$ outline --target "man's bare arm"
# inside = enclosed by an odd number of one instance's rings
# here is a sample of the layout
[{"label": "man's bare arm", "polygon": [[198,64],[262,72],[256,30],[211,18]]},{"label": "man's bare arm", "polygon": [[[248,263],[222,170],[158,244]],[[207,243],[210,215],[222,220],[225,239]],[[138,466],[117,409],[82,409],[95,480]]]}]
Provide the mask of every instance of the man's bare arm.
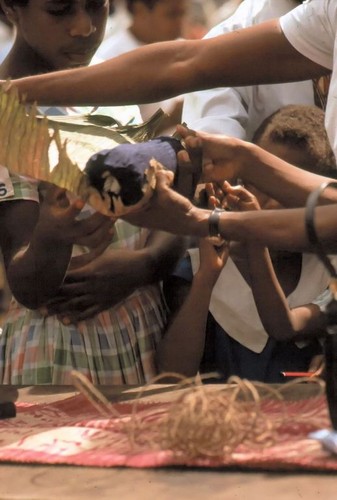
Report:
[{"label": "man's bare arm", "polygon": [[165,42],[148,45],[91,67],[74,69],[56,72],[19,79],[12,82],[29,101],[37,101],[42,104],[84,105],[91,104],[104,105],[154,102],[183,93],[221,86],[236,86],[266,83],[277,83],[309,79],[327,73],[327,69],[309,60],[293,48],[284,35],[277,20],[272,20],[261,24],[209,39]]}]

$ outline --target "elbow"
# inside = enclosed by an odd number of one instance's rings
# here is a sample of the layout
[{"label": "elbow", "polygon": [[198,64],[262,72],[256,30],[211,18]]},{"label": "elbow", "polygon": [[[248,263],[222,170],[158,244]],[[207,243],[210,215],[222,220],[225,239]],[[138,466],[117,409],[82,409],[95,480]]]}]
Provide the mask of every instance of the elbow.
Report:
[{"label": "elbow", "polygon": [[10,279],[8,279],[9,288],[13,296],[17,301],[21,305],[28,309],[35,310],[42,306],[48,299],[39,292],[38,288],[32,287],[27,287],[21,279],[21,283],[16,284],[12,283]]},{"label": "elbow", "polygon": [[49,293],[46,292],[41,285],[40,287],[38,282],[33,285],[28,278],[22,277],[18,280],[13,278],[9,272],[8,275],[8,284],[11,292],[13,296],[17,301],[20,304],[28,309],[34,310],[44,305],[55,293],[52,289],[48,290]]}]

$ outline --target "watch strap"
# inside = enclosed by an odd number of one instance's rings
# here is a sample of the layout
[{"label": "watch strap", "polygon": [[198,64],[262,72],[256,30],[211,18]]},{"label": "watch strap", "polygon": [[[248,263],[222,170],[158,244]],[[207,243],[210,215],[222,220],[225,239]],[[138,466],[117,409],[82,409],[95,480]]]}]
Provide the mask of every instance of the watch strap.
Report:
[{"label": "watch strap", "polygon": [[209,232],[209,236],[213,238],[214,237],[221,238],[220,229],[219,230],[220,214],[222,213],[226,210],[218,208],[217,208],[215,208],[211,213],[208,220]]}]

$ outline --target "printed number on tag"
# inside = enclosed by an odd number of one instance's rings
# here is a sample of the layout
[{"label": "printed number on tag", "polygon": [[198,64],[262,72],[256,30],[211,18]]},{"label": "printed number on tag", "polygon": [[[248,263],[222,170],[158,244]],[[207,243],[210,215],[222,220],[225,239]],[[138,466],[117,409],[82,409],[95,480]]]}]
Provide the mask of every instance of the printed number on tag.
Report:
[{"label": "printed number on tag", "polygon": [[5,197],[8,193],[8,191],[6,185],[2,182],[0,182],[0,197]]}]

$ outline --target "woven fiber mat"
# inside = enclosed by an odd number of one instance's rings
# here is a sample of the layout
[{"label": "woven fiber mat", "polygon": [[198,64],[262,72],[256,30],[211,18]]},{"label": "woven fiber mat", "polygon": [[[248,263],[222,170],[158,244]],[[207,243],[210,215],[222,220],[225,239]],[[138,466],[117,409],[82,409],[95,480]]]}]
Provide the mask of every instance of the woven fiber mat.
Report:
[{"label": "woven fiber mat", "polygon": [[[142,468],[149,467],[182,466],[216,468],[237,467],[241,469],[337,471],[337,456],[325,451],[319,442],[308,437],[309,433],[318,429],[316,422],[325,423],[325,427],[329,427],[329,419],[325,396],[317,396],[298,401],[290,401],[282,402],[274,400],[265,403],[264,412],[272,418],[281,412],[287,416],[277,431],[277,439],[270,447],[258,448],[240,445],[229,455],[220,457],[206,457],[188,458],[171,450],[154,448],[148,444],[133,446],[123,427],[123,423],[128,422],[136,415],[140,415],[145,411],[155,421],[155,415],[168,409],[171,403],[160,402],[136,403],[128,402],[113,404],[114,418],[105,418],[81,395],[76,395],[60,401],[46,404],[17,403],[17,417],[0,421],[0,462],[52,464],[65,464],[101,467],[125,466]],[[305,409],[308,418],[299,424],[295,416]],[[314,417],[310,419],[310,408],[312,408]]]}]

